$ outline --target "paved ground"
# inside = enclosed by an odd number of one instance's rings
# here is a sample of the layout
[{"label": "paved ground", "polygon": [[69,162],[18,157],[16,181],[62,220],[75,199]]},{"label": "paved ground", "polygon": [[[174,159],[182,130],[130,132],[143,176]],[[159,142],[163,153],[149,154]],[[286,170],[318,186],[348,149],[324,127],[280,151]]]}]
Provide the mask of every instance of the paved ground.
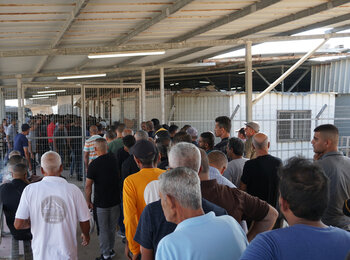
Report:
[{"label": "paved ground", "polygon": [[[85,247],[81,246],[80,232],[78,229],[77,233],[78,249],[78,260],[93,260],[100,255],[98,238],[95,230],[91,235],[91,239],[89,245]],[[10,259],[11,249],[11,234],[2,238],[2,241],[0,245],[0,260],[6,259]],[[116,243],[115,247],[116,255],[113,259],[127,259],[124,255],[124,245],[120,237],[116,236]],[[83,183],[78,181],[74,178],[69,178],[69,174],[67,170],[63,174],[69,182],[73,183],[82,189],[83,187]],[[20,242],[20,254],[23,254],[23,248]],[[7,227],[5,227],[5,231],[8,231]]]}]

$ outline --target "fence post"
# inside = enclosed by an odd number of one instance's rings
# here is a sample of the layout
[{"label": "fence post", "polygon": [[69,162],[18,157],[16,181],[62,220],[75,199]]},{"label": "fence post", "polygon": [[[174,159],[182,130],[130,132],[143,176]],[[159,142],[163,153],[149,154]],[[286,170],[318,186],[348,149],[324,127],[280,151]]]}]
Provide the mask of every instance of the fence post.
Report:
[{"label": "fence post", "polygon": [[245,50],[246,48],[245,67],[245,81],[246,101],[246,121],[248,122],[252,121],[252,72],[252,54],[251,50],[252,46],[252,42],[247,40]]},{"label": "fence post", "polygon": [[160,91],[161,109],[161,124],[165,124],[165,101],[164,84],[164,68],[160,68]]},{"label": "fence post", "polygon": [[22,96],[23,92],[22,91],[22,77],[19,73],[17,76],[16,74],[17,84],[17,93],[18,107],[17,111],[18,115],[18,128],[19,130],[21,126],[24,122],[23,117],[23,109],[22,109],[24,101],[23,103],[22,101],[23,97]]},{"label": "fence post", "polygon": [[6,111],[5,102],[4,89],[2,88],[0,88],[0,118],[1,120],[5,118],[6,116],[6,114],[5,109]]},{"label": "fence post", "polygon": [[146,80],[145,69],[142,69],[141,72],[141,77],[142,89],[141,93],[142,91],[141,97],[142,95],[142,121],[145,121],[146,119]]}]

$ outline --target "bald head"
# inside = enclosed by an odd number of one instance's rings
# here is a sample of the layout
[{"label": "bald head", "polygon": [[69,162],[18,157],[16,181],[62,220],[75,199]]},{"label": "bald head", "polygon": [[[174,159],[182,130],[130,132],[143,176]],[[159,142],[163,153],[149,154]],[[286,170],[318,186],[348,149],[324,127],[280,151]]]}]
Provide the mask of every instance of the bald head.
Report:
[{"label": "bald head", "polygon": [[60,176],[60,175],[62,171],[62,166],[61,159],[58,153],[57,153],[53,151],[49,151],[49,152],[44,153],[41,158],[41,168],[44,175],[56,176]]},{"label": "bald head", "polygon": [[134,136],[136,141],[143,140],[148,140],[148,133],[146,131],[142,130],[138,130],[135,134],[135,136]]},{"label": "bald head", "polygon": [[125,128],[122,133],[123,138],[124,137],[130,135],[134,135],[134,133],[132,129],[126,128]]},{"label": "bald head", "polygon": [[219,170],[220,174],[221,173],[227,168],[228,162],[227,156],[222,152],[217,150],[214,150],[208,154],[209,165]]},{"label": "bald head", "polygon": [[90,126],[89,130],[92,135],[96,135],[98,133],[98,129],[96,125],[91,125],[93,126]]},{"label": "bald head", "polygon": [[189,143],[182,142],[173,146],[170,151],[168,156],[169,158],[169,165],[171,168],[184,167],[190,168],[192,169],[198,173],[200,168],[201,161],[201,157],[199,149],[193,144]]},{"label": "bald head", "polygon": [[266,135],[263,133],[258,133],[253,136],[253,144],[255,149],[258,150],[268,150],[269,146],[269,141],[267,135]]}]

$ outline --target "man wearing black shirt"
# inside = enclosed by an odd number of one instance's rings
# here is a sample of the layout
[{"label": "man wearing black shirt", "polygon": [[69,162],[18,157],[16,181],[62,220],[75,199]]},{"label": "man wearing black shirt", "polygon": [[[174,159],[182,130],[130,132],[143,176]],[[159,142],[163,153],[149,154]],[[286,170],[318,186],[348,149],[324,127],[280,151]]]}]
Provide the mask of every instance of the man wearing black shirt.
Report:
[{"label": "man wearing black shirt", "polygon": [[[114,155],[108,152],[108,148],[107,141],[103,138],[99,138],[95,140],[95,150],[98,156],[99,157],[91,162],[88,168],[85,190],[87,203],[89,208],[94,208],[96,211],[99,235],[101,256],[96,259],[98,260],[111,259],[115,254],[113,247],[115,242],[115,229],[117,224],[120,199],[119,176],[117,168],[117,161]],[[94,182],[94,200],[93,205],[91,201],[92,185]]]},{"label": "man wearing black shirt", "polygon": [[[72,160],[71,161],[70,172],[70,176],[73,176],[74,170],[75,170],[78,182],[82,180],[82,138],[77,137],[79,138],[71,138],[70,140],[71,156]],[[70,125],[69,133],[68,131],[69,136],[82,136],[82,129],[80,125],[80,119],[78,119]]]},{"label": "man wearing black shirt", "polygon": [[12,244],[11,259],[19,259],[19,244],[18,246],[19,240],[23,240],[25,259],[31,259],[34,257],[32,256],[31,243],[32,235],[30,229],[17,230],[14,226],[15,215],[20,201],[21,195],[24,189],[28,185],[27,176],[27,168],[25,164],[20,163],[14,166],[9,167],[13,177],[12,182],[4,184],[0,186],[0,200],[3,204],[3,209],[5,214],[7,226],[9,227],[12,237]]},{"label": "man wearing black shirt", "polygon": [[264,133],[259,133],[254,135],[252,142],[258,158],[250,160],[246,162],[243,169],[243,173],[241,179],[240,189],[245,191],[251,195],[258,197],[263,200],[267,202],[275,208],[277,204],[278,194],[278,181],[279,179],[277,174],[279,167],[283,164],[279,158],[272,156],[268,154],[269,144],[268,138]]},{"label": "man wearing black shirt", "polygon": [[220,137],[221,139],[221,141],[217,144],[214,146],[214,150],[218,150],[224,153],[225,154],[227,154],[226,148],[227,148],[228,141],[230,136],[231,126],[231,119],[226,116],[220,116],[215,119],[215,130],[214,128],[215,135],[216,137]]}]

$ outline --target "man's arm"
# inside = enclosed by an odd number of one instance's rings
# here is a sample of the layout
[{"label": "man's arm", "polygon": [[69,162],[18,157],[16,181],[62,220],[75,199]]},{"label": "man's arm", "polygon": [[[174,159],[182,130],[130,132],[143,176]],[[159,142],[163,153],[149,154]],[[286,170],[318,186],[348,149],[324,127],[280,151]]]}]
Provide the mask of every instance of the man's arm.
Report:
[{"label": "man's arm", "polygon": [[82,240],[83,240],[81,244],[83,245],[81,246],[87,246],[89,243],[90,239],[89,232],[90,228],[90,224],[89,221],[85,221],[83,222],[79,222],[81,231],[82,232],[81,236]]},{"label": "man's arm", "polygon": [[15,218],[14,227],[18,230],[22,229],[26,229],[30,228],[30,220],[28,219],[23,219]]},{"label": "man's arm", "polygon": [[89,152],[84,151],[84,158],[85,170],[86,172],[88,168],[89,158]]},{"label": "man's arm", "polygon": [[140,248],[141,250],[142,260],[154,260],[154,253],[153,249],[148,249],[141,246]]},{"label": "man's arm", "polygon": [[240,184],[240,185],[239,189],[243,191],[247,191],[247,185],[241,181]]},{"label": "man's arm", "polygon": [[86,197],[86,201],[89,209],[92,209],[93,207],[93,205],[91,201],[92,188],[93,180],[89,178],[86,178],[85,193]]},{"label": "man's arm", "polygon": [[269,205],[269,209],[267,214],[266,215],[262,220],[253,222],[253,223],[248,233],[247,232],[247,237],[249,242],[254,239],[255,236],[260,233],[272,229],[277,219],[278,215],[278,213],[276,209]]},{"label": "man's arm", "polygon": [[32,170],[31,162],[29,153],[28,148],[29,147],[23,147],[24,152],[26,160],[27,160],[29,168],[29,170]]}]

